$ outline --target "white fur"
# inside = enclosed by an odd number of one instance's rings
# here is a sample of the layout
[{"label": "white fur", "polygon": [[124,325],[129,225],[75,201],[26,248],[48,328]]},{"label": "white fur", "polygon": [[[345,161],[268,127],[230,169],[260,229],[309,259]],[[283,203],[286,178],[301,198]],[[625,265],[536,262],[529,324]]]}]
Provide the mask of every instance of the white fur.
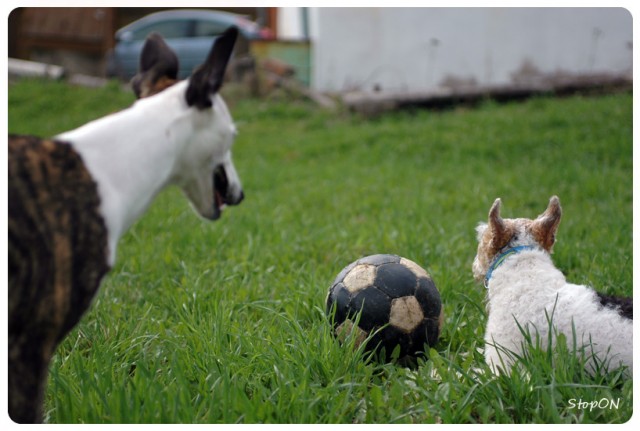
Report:
[{"label": "white fur", "polygon": [[549,254],[542,249],[523,251],[508,257],[493,273],[488,283],[488,297],[489,313],[485,338],[485,357],[488,364],[497,372],[502,365],[509,367],[513,360],[498,349],[496,345],[521,354],[524,337],[516,321],[533,335],[538,334],[544,347],[549,333],[549,318],[553,323],[554,329],[566,336],[572,342],[574,326],[578,346],[592,344],[594,352],[600,361],[608,362],[610,367],[626,365],[632,374],[632,321],[619,315],[616,310],[601,306],[594,291],[586,286],[567,283],[564,276],[554,265]]},{"label": "white fur", "polygon": [[81,156],[97,184],[101,200],[101,211],[108,229],[109,265],[114,263],[117,242],[123,234],[146,210],[158,192],[168,185],[173,184],[180,186],[200,215],[206,218],[214,218],[214,196],[213,171],[217,165],[224,165],[228,177],[230,194],[238,197],[242,192],[240,181],[231,158],[231,147],[237,132],[225,103],[219,95],[212,96],[213,105],[211,109],[200,110],[188,106],[184,96],[188,83],[187,79],[154,96],[136,101],[130,108],[86,124],[74,130],[61,134],[55,138],[71,143]]}]

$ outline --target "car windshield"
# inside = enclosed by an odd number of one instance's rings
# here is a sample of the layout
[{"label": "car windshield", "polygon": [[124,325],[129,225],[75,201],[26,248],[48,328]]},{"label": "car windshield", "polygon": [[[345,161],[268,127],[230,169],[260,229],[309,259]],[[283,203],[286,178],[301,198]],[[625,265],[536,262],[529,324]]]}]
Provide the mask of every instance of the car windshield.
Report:
[{"label": "car windshield", "polygon": [[144,40],[147,36],[149,34],[154,31],[160,33],[165,38],[171,39],[174,38],[184,38],[189,37],[191,21],[183,20],[172,20],[153,23],[133,31],[133,40]]},{"label": "car windshield", "polygon": [[229,23],[223,23],[208,21],[196,21],[194,29],[194,37],[206,37],[217,36],[221,34],[229,27]]}]

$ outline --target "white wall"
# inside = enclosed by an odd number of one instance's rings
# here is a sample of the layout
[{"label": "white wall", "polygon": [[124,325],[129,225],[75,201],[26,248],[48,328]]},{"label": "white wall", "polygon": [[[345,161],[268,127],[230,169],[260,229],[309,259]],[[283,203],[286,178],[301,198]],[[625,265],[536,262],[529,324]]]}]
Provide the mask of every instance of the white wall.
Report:
[{"label": "white wall", "polygon": [[302,17],[303,9],[299,7],[278,7],[278,16],[277,35],[278,39],[288,40],[293,39],[300,39],[304,38]]},{"label": "white wall", "polygon": [[630,73],[632,68],[632,18],[629,12],[620,8],[309,8],[309,25],[313,45],[312,62],[312,85],[316,90],[332,92],[358,90],[369,91],[378,85],[382,90],[405,91],[433,89],[453,80],[473,80],[477,85],[511,83],[514,75],[526,68],[546,73],[568,72],[573,73],[609,72],[616,73]]}]

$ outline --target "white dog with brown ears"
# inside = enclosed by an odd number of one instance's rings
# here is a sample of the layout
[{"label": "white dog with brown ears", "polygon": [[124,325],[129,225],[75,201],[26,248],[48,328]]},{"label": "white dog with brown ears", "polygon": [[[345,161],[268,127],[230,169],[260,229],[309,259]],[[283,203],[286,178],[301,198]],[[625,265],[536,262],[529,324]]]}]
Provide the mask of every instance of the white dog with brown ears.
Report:
[{"label": "white dog with brown ears", "polygon": [[487,289],[488,305],[488,319],[485,337],[485,360],[495,373],[513,366],[514,355],[521,356],[525,338],[523,332],[540,337],[541,346],[547,345],[550,325],[555,333],[562,333],[571,341],[575,330],[577,347],[585,346],[585,353],[592,356],[587,365],[589,372],[626,366],[632,375],[632,298],[620,298],[599,294],[589,287],[567,283],[563,274],[553,265],[551,255],[562,212],[559,199],[553,195],[545,212],[533,220],[521,218],[505,219],[500,217],[501,199],[496,199],[489,213],[488,224],[481,223],[477,228],[479,245],[473,264],[473,273],[476,280],[484,283]]}]

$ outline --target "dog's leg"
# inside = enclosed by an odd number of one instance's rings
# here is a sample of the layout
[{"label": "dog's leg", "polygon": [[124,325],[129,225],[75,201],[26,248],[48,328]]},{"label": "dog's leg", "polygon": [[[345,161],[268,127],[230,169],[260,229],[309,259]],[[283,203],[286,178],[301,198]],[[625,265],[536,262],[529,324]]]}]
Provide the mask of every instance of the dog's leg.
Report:
[{"label": "dog's leg", "polygon": [[41,407],[43,403],[45,384],[48,371],[48,365],[52,355],[52,349],[42,347],[46,344],[42,338],[42,334],[31,334],[30,338],[23,337],[19,340],[9,339],[10,348],[8,374],[9,414],[12,420],[20,424],[37,423],[42,422],[42,414]]}]

